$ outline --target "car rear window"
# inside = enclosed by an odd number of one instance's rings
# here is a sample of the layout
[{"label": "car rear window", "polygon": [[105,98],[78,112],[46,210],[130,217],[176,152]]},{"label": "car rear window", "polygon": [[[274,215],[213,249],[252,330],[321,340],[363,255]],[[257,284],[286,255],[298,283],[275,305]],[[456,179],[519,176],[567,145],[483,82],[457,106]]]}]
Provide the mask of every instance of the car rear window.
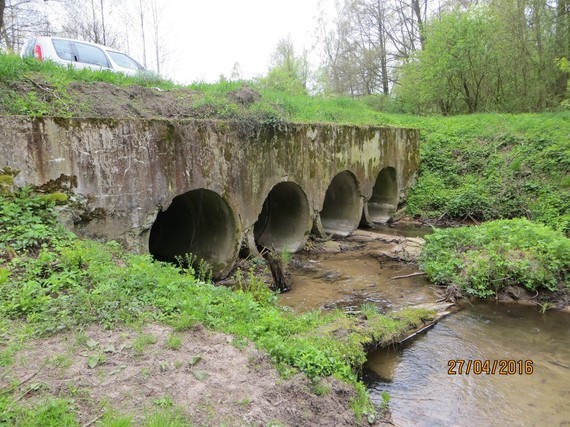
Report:
[{"label": "car rear window", "polygon": [[78,61],[91,64],[97,65],[103,67],[110,68],[109,62],[103,51],[97,47],[81,43],[74,42],[74,45],[77,51],[78,57]]},{"label": "car rear window", "polygon": [[52,43],[57,54],[61,59],[72,61],[78,60],[75,58],[71,42],[66,40],[52,39]]},{"label": "car rear window", "polygon": [[134,70],[139,70],[144,68],[134,60],[127,55],[119,52],[113,51],[107,51],[112,60],[114,61],[121,67]]}]

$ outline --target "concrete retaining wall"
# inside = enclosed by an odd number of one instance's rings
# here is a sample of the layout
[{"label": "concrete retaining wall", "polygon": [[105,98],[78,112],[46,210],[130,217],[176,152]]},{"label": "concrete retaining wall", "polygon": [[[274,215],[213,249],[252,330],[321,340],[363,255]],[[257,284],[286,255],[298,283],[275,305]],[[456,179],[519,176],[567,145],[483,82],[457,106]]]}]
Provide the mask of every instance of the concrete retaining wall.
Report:
[{"label": "concrete retaining wall", "polygon": [[[21,171],[16,180],[17,184],[30,183],[38,185],[63,177],[71,177],[76,184],[75,193],[87,196],[90,215],[71,221],[70,225],[79,235],[103,240],[117,239],[136,252],[147,253],[153,224],[152,253],[166,259],[186,245],[214,264],[217,277],[226,274],[233,265],[242,242],[295,251],[302,247],[312,226],[321,224],[319,214],[325,204],[324,227],[328,232],[349,233],[357,226],[362,206],[346,207],[350,203],[364,204],[365,220],[387,219],[382,215],[395,209],[414,179],[419,163],[419,131],[410,129],[303,124],[244,126],[240,123],[195,120],[83,119],[0,117],[0,167],[7,166]],[[365,202],[372,197],[375,206],[369,213]],[[373,194],[374,188],[387,194]],[[167,241],[176,240],[175,249]],[[172,209],[166,210],[178,195]],[[331,181],[340,173],[332,188]]]}]

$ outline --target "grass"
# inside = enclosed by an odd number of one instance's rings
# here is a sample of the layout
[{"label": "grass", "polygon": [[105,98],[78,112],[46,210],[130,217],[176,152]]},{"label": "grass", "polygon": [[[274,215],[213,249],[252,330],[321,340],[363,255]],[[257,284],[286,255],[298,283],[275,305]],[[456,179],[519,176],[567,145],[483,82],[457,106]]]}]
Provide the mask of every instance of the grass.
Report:
[{"label": "grass", "polygon": [[168,337],[166,345],[168,349],[174,350],[178,350],[180,349],[182,345],[182,338],[174,334],[172,334]]},{"label": "grass", "polygon": [[153,345],[157,342],[157,338],[151,334],[141,333],[135,339],[133,346],[133,348],[138,355],[142,354],[149,345]]},{"label": "grass", "polygon": [[[77,427],[81,426],[74,412],[74,399],[63,399],[50,397],[39,399],[31,405],[25,405],[18,402],[14,404],[8,398],[0,396],[0,425],[4,425],[28,427]],[[184,416],[180,408],[165,408],[161,401],[156,409],[147,412],[141,425],[151,427],[161,427],[165,426],[176,427],[188,427],[192,425]],[[130,427],[136,425],[131,416],[119,414],[111,410],[106,410],[97,425],[108,427]]]}]

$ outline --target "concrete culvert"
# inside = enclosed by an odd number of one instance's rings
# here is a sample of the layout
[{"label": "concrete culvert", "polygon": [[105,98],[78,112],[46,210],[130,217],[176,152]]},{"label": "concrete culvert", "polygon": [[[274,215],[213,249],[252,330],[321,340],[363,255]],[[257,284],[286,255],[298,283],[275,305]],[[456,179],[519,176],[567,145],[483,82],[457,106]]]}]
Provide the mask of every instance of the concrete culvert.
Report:
[{"label": "concrete culvert", "polygon": [[358,226],[361,218],[362,206],[362,200],[357,180],[355,176],[349,171],[345,171],[336,175],[331,182],[326,192],[323,208],[320,214],[321,219],[321,223],[325,232],[345,236],[351,234]]},{"label": "concrete culvert", "polygon": [[310,215],[307,197],[302,189],[297,184],[290,182],[283,182],[273,186],[264,203],[262,210],[254,227],[254,235],[256,244],[260,246],[278,251],[285,250],[296,252],[304,246],[310,226]]},{"label": "concrete culvert", "polygon": [[226,276],[234,265],[239,248],[239,236],[232,210],[222,197],[212,191],[204,189],[200,189],[187,192],[174,198],[167,210],[159,213],[151,229],[149,243],[149,251],[156,259],[171,262],[188,253],[195,255],[197,260],[203,259],[211,266],[214,278],[221,278]]},{"label": "concrete culvert", "polygon": [[367,204],[368,212],[370,220],[377,223],[386,223],[396,211],[399,200],[399,191],[396,170],[392,167],[385,167],[380,172],[375,183],[372,196]]}]

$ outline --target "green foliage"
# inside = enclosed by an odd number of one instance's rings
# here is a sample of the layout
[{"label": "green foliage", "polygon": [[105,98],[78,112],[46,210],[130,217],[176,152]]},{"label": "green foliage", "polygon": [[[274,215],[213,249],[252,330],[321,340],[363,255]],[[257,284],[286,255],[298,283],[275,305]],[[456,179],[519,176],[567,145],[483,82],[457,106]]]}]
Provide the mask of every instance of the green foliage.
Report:
[{"label": "green foliage", "polygon": [[23,187],[13,194],[5,195],[0,195],[0,259],[11,254],[23,254],[37,251],[43,248],[60,249],[70,242],[72,237],[71,233],[58,223],[54,210],[55,200],[59,200],[59,196],[31,196],[31,187]]},{"label": "green foliage", "polygon": [[570,196],[567,187],[570,165],[570,146],[568,137],[570,130],[570,116],[567,112],[547,115],[474,115],[449,118],[435,117],[416,119],[422,130],[422,141],[420,152],[422,161],[420,178],[410,192],[408,198],[408,211],[413,214],[434,218],[489,220],[504,218],[526,217],[551,226],[566,233],[570,233]]},{"label": "green foliage", "polygon": [[239,268],[236,273],[236,281],[235,286],[236,290],[248,293],[253,296],[254,299],[259,302],[272,304],[277,301],[277,297],[275,293],[269,289],[269,287],[265,284],[261,278],[257,277],[253,268],[248,271],[247,279]]},{"label": "green foliage", "polygon": [[9,193],[12,191],[13,185],[14,183],[13,176],[5,174],[0,174],[0,195],[4,194]]},{"label": "green foliage", "polygon": [[262,80],[262,84],[272,89],[294,95],[299,95],[306,94],[306,89],[303,83],[296,76],[286,69],[280,68],[273,68],[268,73],[266,77]]},{"label": "green foliage", "polygon": [[425,40],[424,48],[416,52],[415,56],[401,68],[399,84],[395,89],[397,101],[404,111],[420,114],[428,114],[436,112],[443,114],[472,113],[482,111],[520,112],[539,111],[557,107],[565,89],[559,87],[565,63],[558,58],[566,52],[565,46],[557,46],[556,34],[564,33],[556,19],[545,8],[543,3],[525,2],[520,3],[507,0],[500,0],[484,4],[474,4],[438,14],[426,23],[423,33]]},{"label": "green foliage", "polygon": [[38,402],[31,407],[11,403],[7,398],[0,397],[0,425],[24,426],[29,427],[74,427],[80,425],[72,411],[73,403],[72,401],[60,399],[50,399]]},{"label": "green foliage", "polygon": [[296,55],[292,41],[289,39],[282,39],[278,44],[275,51],[272,56],[272,66],[267,75],[259,81],[260,85],[277,91],[287,93],[291,95],[301,95],[307,93],[308,63],[306,53],[300,56]]},{"label": "green foliage", "polygon": [[543,288],[553,291],[563,287],[570,287],[570,239],[546,226],[522,219],[513,219],[487,222],[479,226],[437,230],[433,234],[426,236],[426,245],[422,253],[420,265],[432,282],[444,285],[457,285],[469,294],[481,297],[489,297],[495,295],[501,288],[512,285],[521,285],[532,291]]},{"label": "green foliage", "polygon": [[566,91],[564,98],[560,103],[560,107],[564,109],[570,110],[570,80],[567,76],[570,75],[570,61],[567,57],[562,57],[557,60],[557,64],[559,68],[566,76],[567,84]]},{"label": "green foliage", "polygon": [[181,411],[174,410],[170,409],[169,410],[163,409],[152,414],[146,417],[143,427],[187,427],[191,425],[184,417]]},{"label": "green foliage", "polygon": [[133,348],[137,354],[142,354],[147,347],[156,343],[157,342],[157,338],[151,334],[141,333],[143,334],[138,335],[135,340],[133,346]]},{"label": "green foliage", "polygon": [[174,350],[178,350],[180,349],[182,345],[182,341],[181,337],[174,334],[170,334],[167,340],[166,346],[170,349]]},{"label": "green foliage", "polygon": [[176,261],[186,274],[191,277],[195,277],[198,281],[208,282],[211,280],[212,274],[212,267],[203,259],[198,260],[196,256],[192,253],[188,253],[183,256],[176,257]]},{"label": "green foliage", "polygon": [[356,386],[357,392],[357,396],[352,399],[350,403],[351,407],[355,413],[358,421],[361,422],[364,417],[368,423],[372,425],[376,422],[378,416],[376,407],[370,403],[368,392],[362,383],[360,383]]},{"label": "green foliage", "polygon": [[471,113],[481,110],[487,100],[489,80],[495,77],[491,71],[496,63],[496,52],[489,48],[488,40],[491,38],[497,24],[493,21],[486,7],[473,7],[465,11],[455,11],[441,15],[425,28],[426,43],[424,49],[418,52],[417,59],[408,63],[404,68],[398,94],[401,102],[414,112],[421,113],[438,111],[444,114],[463,111]]}]

